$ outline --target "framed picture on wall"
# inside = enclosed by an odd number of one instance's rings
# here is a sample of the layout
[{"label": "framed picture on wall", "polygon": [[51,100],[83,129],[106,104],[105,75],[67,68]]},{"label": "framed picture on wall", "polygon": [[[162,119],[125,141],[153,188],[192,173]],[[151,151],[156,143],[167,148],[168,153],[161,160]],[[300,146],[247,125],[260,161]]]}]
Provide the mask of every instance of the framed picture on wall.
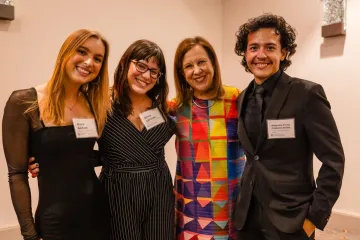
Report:
[{"label": "framed picture on wall", "polygon": [[10,21],[14,20],[15,16],[14,11],[13,0],[0,0],[0,20],[6,20]]},{"label": "framed picture on wall", "polygon": [[324,12],[322,30],[322,37],[331,37],[335,36],[344,35],[346,34],[346,6],[347,0],[323,0],[324,2]]}]

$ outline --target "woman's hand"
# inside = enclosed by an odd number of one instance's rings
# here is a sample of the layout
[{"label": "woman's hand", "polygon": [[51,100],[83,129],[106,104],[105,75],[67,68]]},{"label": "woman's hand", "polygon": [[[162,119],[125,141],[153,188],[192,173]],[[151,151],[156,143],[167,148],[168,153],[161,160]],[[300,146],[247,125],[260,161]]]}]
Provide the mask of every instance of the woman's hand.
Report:
[{"label": "woman's hand", "polygon": [[34,157],[30,157],[32,158],[29,158],[28,170],[30,174],[31,172],[32,178],[33,178],[37,177],[40,170],[39,168],[39,164],[35,162],[35,158]]}]

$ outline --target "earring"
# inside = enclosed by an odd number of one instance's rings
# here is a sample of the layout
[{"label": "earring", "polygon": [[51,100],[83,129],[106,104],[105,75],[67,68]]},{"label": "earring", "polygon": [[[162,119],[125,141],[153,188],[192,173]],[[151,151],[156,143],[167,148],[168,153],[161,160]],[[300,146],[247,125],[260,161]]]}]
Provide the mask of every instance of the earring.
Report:
[{"label": "earring", "polygon": [[158,85],[159,83],[159,79],[158,77],[156,81],[157,83]]},{"label": "earring", "polygon": [[81,88],[82,92],[87,93],[89,89],[90,85],[89,87],[89,83],[85,83],[87,84],[83,84]]}]

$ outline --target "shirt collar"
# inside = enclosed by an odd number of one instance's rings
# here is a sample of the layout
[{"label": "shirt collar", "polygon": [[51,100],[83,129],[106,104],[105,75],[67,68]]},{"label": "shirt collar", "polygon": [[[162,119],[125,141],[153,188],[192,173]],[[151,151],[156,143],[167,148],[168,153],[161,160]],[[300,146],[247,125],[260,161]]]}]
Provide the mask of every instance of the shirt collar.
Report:
[{"label": "shirt collar", "polygon": [[[264,81],[265,82],[261,85],[265,90],[265,94],[269,96],[271,96],[274,89],[282,72],[283,71],[279,70],[277,72]],[[255,80],[253,80],[252,89],[252,96],[254,93],[254,91],[257,86],[259,86],[260,85],[256,84]]]}]

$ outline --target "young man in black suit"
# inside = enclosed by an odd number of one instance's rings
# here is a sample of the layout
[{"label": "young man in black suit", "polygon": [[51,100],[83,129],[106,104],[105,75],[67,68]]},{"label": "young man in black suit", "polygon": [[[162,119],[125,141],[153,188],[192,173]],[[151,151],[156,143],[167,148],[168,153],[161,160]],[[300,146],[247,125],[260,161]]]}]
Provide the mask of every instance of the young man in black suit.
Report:
[{"label": "young man in black suit", "polygon": [[[240,185],[240,190],[235,213],[235,225],[239,231],[238,240],[290,240],[314,239],[315,228],[323,230],[330,217],[333,206],[338,198],[342,182],[344,169],[344,154],[338,131],[322,86],[313,82],[297,78],[291,77],[284,72],[291,64],[290,58],[295,52],[296,46],[295,41],[296,35],[294,29],[281,17],[270,14],[264,14],[251,20],[239,27],[235,51],[238,55],[243,57],[242,63],[246,71],[253,74],[254,79],[238,98],[238,109],[239,115],[238,134],[246,153],[247,161],[243,176]],[[323,163],[315,183],[313,172],[313,153]]]}]

